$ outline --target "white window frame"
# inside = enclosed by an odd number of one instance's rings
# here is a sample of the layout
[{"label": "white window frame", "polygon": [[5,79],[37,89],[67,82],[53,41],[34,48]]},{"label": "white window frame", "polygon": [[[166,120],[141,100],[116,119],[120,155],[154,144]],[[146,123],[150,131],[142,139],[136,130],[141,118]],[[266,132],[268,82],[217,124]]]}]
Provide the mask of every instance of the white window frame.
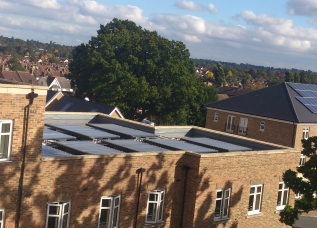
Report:
[{"label": "white window frame", "polygon": [[[100,207],[98,223],[98,228],[118,228],[119,226],[119,219],[120,209],[121,199],[121,195],[116,195],[114,196],[105,196],[101,197],[100,203]],[[108,210],[106,222],[101,221],[101,218],[102,210]],[[102,200],[110,200],[110,202],[109,206],[103,206],[102,202],[104,201]]]},{"label": "white window frame", "polygon": [[4,228],[5,214],[5,209],[4,208],[0,208],[0,228]]},{"label": "white window frame", "polygon": [[235,116],[231,115],[228,115],[226,125],[226,131],[229,132],[234,132],[234,126],[235,120]]},{"label": "white window frame", "polygon": [[238,131],[238,133],[242,135],[246,135],[248,122],[248,118],[242,117],[240,117]]},{"label": "white window frame", "polygon": [[[148,224],[153,224],[163,222],[163,215],[165,196],[165,190],[151,190],[153,191],[149,191],[148,196],[147,206],[146,213],[146,219],[145,223]],[[155,199],[153,200],[151,200],[151,195],[155,195]],[[154,211],[149,211],[152,210]],[[153,218],[154,216],[154,220]]]},{"label": "white window frame", "polygon": [[[214,219],[215,221],[219,220],[228,219],[229,215],[229,207],[231,190],[230,188],[226,188],[224,189],[218,189],[216,194],[216,206],[214,215]],[[219,207],[217,210],[217,203]],[[219,193],[221,194],[218,194]]]},{"label": "white window frame", "polygon": [[280,210],[284,209],[284,208],[288,202],[289,194],[289,187],[283,182],[279,182],[279,188],[278,192],[277,205],[276,210]]},{"label": "white window frame", "polygon": [[[249,205],[248,211],[248,215],[256,214],[260,213],[261,209],[261,204],[263,188],[263,184],[260,184],[256,185],[251,185],[250,188]],[[252,189],[254,189],[254,190],[252,193]],[[259,188],[261,189],[258,189]]]},{"label": "white window frame", "polygon": [[[63,202],[56,202],[48,203],[47,210],[46,220],[46,224],[45,228],[48,228],[50,224],[49,223],[49,218],[56,218],[57,220],[57,226],[53,228],[69,228],[69,222],[71,206],[71,202],[69,201],[65,201]],[[50,208],[53,207],[57,207],[58,209],[57,213],[55,214],[50,214]],[[68,211],[64,210],[67,208],[68,205]],[[66,223],[66,227],[65,226],[65,221]]]},{"label": "white window frame", "polygon": [[303,129],[303,139],[307,140],[309,137],[309,129],[310,128],[306,127],[304,128]]},{"label": "white window frame", "polygon": [[264,131],[265,129],[265,121],[260,121],[260,131]]},{"label": "white window frame", "polygon": [[303,154],[301,154],[300,159],[299,166],[301,166],[305,165],[306,161],[306,156]]},{"label": "white window frame", "polygon": [[[12,137],[13,121],[11,120],[0,120],[0,156],[0,161],[9,160],[10,158],[11,145],[12,141]],[[9,132],[2,132],[3,130],[3,125],[6,124],[10,124],[10,127]],[[2,141],[5,136],[9,136],[7,144],[4,144]],[[4,150],[4,148],[1,148],[1,145],[7,145],[6,151],[1,151],[2,150]]]},{"label": "white window frame", "polygon": [[214,118],[214,122],[218,122],[218,120],[219,114],[216,112],[215,111]]}]

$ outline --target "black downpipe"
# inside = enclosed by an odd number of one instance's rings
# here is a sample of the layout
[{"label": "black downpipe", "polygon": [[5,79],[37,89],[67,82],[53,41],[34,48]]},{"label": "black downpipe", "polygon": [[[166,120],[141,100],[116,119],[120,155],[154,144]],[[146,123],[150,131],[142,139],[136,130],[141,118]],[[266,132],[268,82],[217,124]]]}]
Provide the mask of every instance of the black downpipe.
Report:
[{"label": "black downpipe", "polygon": [[181,228],[183,227],[183,222],[185,207],[186,192],[187,190],[187,183],[188,171],[190,170],[190,166],[188,166],[184,165],[183,168],[185,171],[184,185],[183,190],[183,195],[182,208],[181,212],[180,227]]},{"label": "black downpipe", "polygon": [[141,168],[137,170],[137,172],[139,175],[139,185],[137,199],[136,211],[134,223],[134,228],[138,227],[137,226],[138,213],[139,205],[140,196],[141,192],[141,188],[142,180],[143,172],[145,172],[145,169],[141,167]]},{"label": "black downpipe", "polygon": [[33,103],[34,98],[35,98],[39,95],[35,93],[34,93],[32,88],[32,92],[26,95],[26,98],[30,100],[28,105],[24,107],[24,116],[23,129],[22,142],[22,146],[23,150],[22,151],[22,161],[19,181],[18,192],[18,197],[17,214],[16,219],[15,228],[19,228],[20,219],[21,213],[22,200],[23,186],[24,179],[25,165],[25,160],[27,148],[27,143],[28,127],[29,119],[30,107]]}]

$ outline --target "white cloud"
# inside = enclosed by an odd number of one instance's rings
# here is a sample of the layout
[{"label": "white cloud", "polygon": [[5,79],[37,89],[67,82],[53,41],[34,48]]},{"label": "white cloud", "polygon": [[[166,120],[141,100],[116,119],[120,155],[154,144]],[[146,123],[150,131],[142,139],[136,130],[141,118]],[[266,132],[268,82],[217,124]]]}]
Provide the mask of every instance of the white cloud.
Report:
[{"label": "white cloud", "polygon": [[288,0],[286,4],[288,12],[291,15],[301,15],[311,17],[317,17],[317,1],[315,0]]},{"label": "white cloud", "polygon": [[183,9],[195,11],[207,11],[214,14],[217,13],[218,10],[217,9],[213,4],[205,5],[207,6],[200,4],[196,3],[192,1],[183,0],[179,0],[174,3],[174,6],[180,9]]}]

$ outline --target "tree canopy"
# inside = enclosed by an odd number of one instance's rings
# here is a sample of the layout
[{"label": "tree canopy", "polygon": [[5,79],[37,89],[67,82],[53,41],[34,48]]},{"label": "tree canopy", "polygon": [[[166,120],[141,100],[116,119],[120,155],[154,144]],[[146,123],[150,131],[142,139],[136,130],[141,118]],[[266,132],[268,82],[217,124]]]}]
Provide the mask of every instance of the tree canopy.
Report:
[{"label": "tree canopy", "polygon": [[305,163],[297,168],[297,172],[289,169],[283,175],[283,180],[294,192],[300,196],[299,198],[295,200],[295,204],[294,207],[287,205],[284,210],[280,212],[280,221],[290,226],[294,224],[295,220],[298,220],[298,216],[303,212],[307,213],[308,212],[317,209],[317,199],[315,194],[317,193],[317,153],[316,155],[317,147],[317,137],[316,136],[306,139],[308,140],[303,139],[302,142],[303,147],[302,154],[306,156],[307,159]]},{"label": "tree canopy", "polygon": [[215,89],[205,85],[201,79],[195,75],[195,68],[189,52],[181,41],[169,40],[158,35],[156,31],[149,31],[128,20],[121,20],[114,18],[110,23],[100,26],[96,36],[91,38],[88,44],[82,44],[73,50],[73,60],[70,65],[70,73],[69,78],[75,86],[77,96],[82,97],[88,96],[91,100],[119,107],[127,119],[140,119],[146,117],[153,119],[158,124],[186,124],[203,125],[205,116],[204,103],[215,101],[218,97]]}]

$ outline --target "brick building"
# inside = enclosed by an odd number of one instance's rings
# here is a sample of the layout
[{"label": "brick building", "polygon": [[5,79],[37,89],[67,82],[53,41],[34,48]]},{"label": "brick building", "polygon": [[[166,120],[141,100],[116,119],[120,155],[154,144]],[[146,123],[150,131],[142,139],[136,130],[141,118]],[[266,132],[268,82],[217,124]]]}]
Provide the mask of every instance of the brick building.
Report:
[{"label": "brick building", "polygon": [[297,166],[300,152],[295,149],[239,136],[198,127],[184,126],[153,126],[97,113],[53,112],[45,112],[46,88],[42,86],[12,85],[0,84],[0,228],[23,227],[178,227],[184,228],[195,227],[199,228],[212,227],[287,227],[278,221],[279,217],[278,212],[288,203],[293,204],[295,195],[282,183],[282,173]]},{"label": "brick building", "polygon": [[216,130],[244,136],[255,139],[300,149],[302,148],[301,140],[310,136],[317,136],[317,115],[315,110],[317,98],[317,86],[312,84],[289,83],[289,82],[269,87],[238,96],[228,99],[208,104],[207,107],[206,128],[212,129]]}]

